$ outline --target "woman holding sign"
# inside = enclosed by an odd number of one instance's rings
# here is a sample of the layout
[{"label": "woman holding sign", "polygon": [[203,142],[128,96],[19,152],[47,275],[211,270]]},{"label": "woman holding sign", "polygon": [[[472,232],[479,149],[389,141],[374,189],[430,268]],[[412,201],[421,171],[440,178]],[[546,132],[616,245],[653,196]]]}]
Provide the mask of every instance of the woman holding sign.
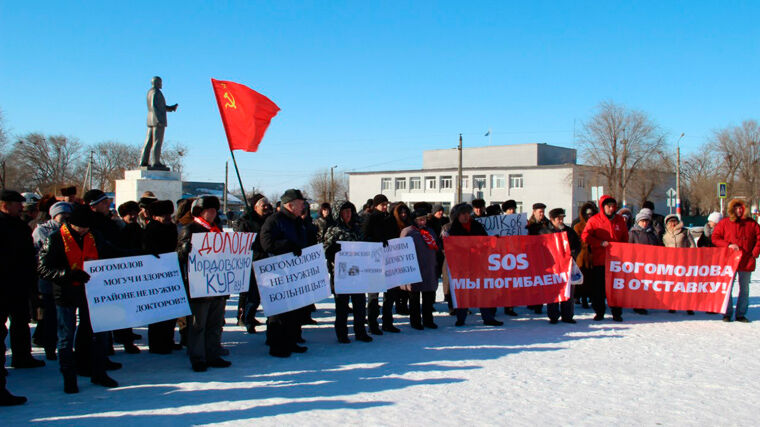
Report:
[{"label": "woman holding sign", "polygon": [[[350,201],[336,201],[332,212],[334,225],[329,226],[324,234],[324,245],[325,253],[331,278],[331,286],[334,286],[334,268],[335,256],[341,249],[340,241],[360,241],[360,230],[355,206]],[[334,295],[336,307],[335,330],[339,343],[350,343],[348,336],[347,319],[349,311],[349,297],[353,307],[354,332],[357,341],[370,342],[374,340],[367,334],[365,326],[366,320],[366,297],[364,293]]]},{"label": "woman holding sign", "polygon": [[[427,211],[416,210],[410,214],[413,224],[405,228],[401,232],[400,237],[412,237],[414,243],[422,280],[421,282],[402,286],[402,288],[410,292],[409,306],[410,322],[411,327],[418,330],[425,328],[436,329],[437,325],[434,322],[433,316],[435,297],[438,285],[438,277],[436,269],[437,255],[441,246],[433,230],[426,227],[427,219]],[[420,307],[420,296],[422,300],[422,307]]]},{"label": "woman holding sign", "polygon": [[[473,207],[466,203],[461,203],[452,207],[451,214],[452,224],[448,232],[448,236],[487,236],[486,230],[479,222],[472,219]],[[503,322],[495,319],[496,308],[480,308],[481,316],[485,325],[492,326],[502,326]],[[457,318],[455,326],[464,326],[468,312],[468,308],[456,308],[456,314]]]}]

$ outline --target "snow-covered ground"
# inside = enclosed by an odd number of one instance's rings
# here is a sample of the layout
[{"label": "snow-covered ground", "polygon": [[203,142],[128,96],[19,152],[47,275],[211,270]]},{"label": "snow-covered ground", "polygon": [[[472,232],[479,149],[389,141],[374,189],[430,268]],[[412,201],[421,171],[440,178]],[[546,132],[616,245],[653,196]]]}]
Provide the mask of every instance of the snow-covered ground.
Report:
[{"label": "snow-covered ground", "polygon": [[[437,313],[438,330],[411,330],[406,319],[396,316],[402,333],[377,337],[373,343],[337,344],[332,326],[333,304],[331,299],[319,304],[315,317],[320,324],[304,328],[309,352],[280,360],[267,356],[263,333],[248,335],[241,327],[226,326],[223,339],[233,366],[194,374],[184,353],[161,356],[149,354],[144,343],[148,331],[140,327],[142,354],[124,355],[119,346],[113,359],[124,364],[124,369],[110,373],[122,386],[111,390],[90,384],[86,377],[79,380],[80,394],[64,395],[56,361],[38,370],[9,370],[9,390],[29,398],[27,405],[0,409],[1,425],[39,424],[68,426],[113,424],[134,425],[242,424],[267,425],[547,425],[571,424],[582,425],[755,425],[760,414],[760,295],[750,299],[749,324],[722,322],[720,315],[655,312],[643,317],[625,309],[623,323],[592,321],[591,310],[576,309],[577,325],[550,325],[545,318],[518,307],[519,318],[498,317],[506,322],[502,328],[483,327],[479,315],[471,315],[465,328],[453,327],[454,317]],[[228,301],[227,322],[232,326],[236,300]],[[755,276],[750,293],[760,294],[760,275]]]}]

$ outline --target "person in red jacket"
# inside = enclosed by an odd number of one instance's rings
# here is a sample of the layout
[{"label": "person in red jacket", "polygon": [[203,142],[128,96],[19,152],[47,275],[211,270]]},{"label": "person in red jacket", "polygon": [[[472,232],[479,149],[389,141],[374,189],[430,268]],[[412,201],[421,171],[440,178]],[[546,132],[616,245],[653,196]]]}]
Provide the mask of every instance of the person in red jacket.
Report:
[{"label": "person in red jacket", "polygon": [[[714,246],[719,247],[727,247],[736,251],[741,251],[742,256],[734,279],[738,278],[740,288],[736,308],[736,320],[740,322],[749,323],[749,321],[745,316],[748,308],[749,290],[749,285],[751,274],[755,269],[756,263],[755,259],[760,255],[760,225],[750,218],[748,210],[743,200],[733,198],[728,205],[728,216],[720,221],[715,227],[711,238]],[[723,320],[729,323],[734,312],[733,302],[731,292],[733,285],[732,281],[732,287],[729,291],[727,309]]]},{"label": "person in red jacket", "polygon": [[[610,242],[628,242],[628,231],[625,219],[621,216],[616,214],[617,210],[617,201],[609,195],[604,195],[599,199],[600,212],[589,218],[581,236],[582,240],[589,246],[592,256],[592,281],[593,285],[592,294],[592,306],[596,314],[594,320],[598,321],[603,320],[606,309],[605,298],[605,268],[607,248]],[[622,321],[622,307],[609,307],[615,321]]]}]

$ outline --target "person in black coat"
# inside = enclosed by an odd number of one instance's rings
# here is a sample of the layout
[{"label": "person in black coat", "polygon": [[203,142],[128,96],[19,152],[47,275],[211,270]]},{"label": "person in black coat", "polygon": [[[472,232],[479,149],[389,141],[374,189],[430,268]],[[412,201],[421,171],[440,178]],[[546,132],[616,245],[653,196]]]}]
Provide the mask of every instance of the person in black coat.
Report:
[{"label": "person in black coat", "polygon": [[[461,203],[452,207],[451,214],[451,226],[443,236],[486,236],[488,235],[484,227],[472,217],[473,209],[468,203]],[[481,317],[485,325],[492,326],[500,326],[504,323],[495,319],[496,308],[480,308]],[[457,318],[455,326],[464,326],[468,312],[468,308],[456,308],[456,314]]]},{"label": "person in black coat", "polygon": [[[120,205],[117,210],[118,213],[125,225],[119,230],[118,244],[123,248],[136,254],[142,254],[143,229],[137,220],[140,208],[137,202],[129,201]],[[140,352],[139,348],[133,342],[141,337],[133,333],[132,327],[113,331],[114,342],[123,344],[126,353],[135,354]]]},{"label": "person in black coat", "polygon": [[[273,207],[267,198],[261,194],[255,194],[250,202],[254,208],[233,222],[233,231],[240,232],[256,233],[256,237],[253,243],[254,262],[263,258],[260,241],[260,233],[265,221],[273,212]],[[261,324],[255,318],[255,314],[260,304],[260,295],[255,276],[252,270],[250,275],[249,290],[239,295],[238,308],[238,326],[244,325],[248,333],[255,333],[255,326]]]},{"label": "person in black coat", "polygon": [[[147,207],[148,221],[143,232],[141,245],[144,253],[156,255],[174,252],[177,246],[178,238],[177,228],[172,221],[172,215],[174,211],[174,204],[169,200],[154,201]],[[176,319],[170,319],[148,325],[148,338],[149,352],[157,354],[168,354],[178,346],[174,343],[174,332]]]},{"label": "person in black coat", "polygon": [[[275,256],[292,252],[296,256],[300,256],[302,249],[316,243],[316,235],[305,223],[301,216],[304,210],[305,199],[300,191],[295,189],[289,189],[281,196],[281,209],[267,218],[262,228],[260,237],[261,249],[267,256]],[[289,357],[293,352],[302,353],[308,351],[307,347],[298,345],[299,341],[304,341],[301,337],[301,329],[304,310],[302,308],[268,317],[267,322],[267,342],[270,347],[269,354],[276,357]]]},{"label": "person in black coat", "polygon": [[[532,235],[549,234],[553,232],[550,227],[551,224],[545,215],[545,211],[546,205],[542,203],[535,203],[532,207],[533,211],[531,216],[528,220],[527,225],[528,235]],[[541,303],[537,305],[531,305],[527,307],[532,310],[537,314],[541,314],[543,306]]]},{"label": "person in black coat", "polygon": [[[382,194],[378,194],[373,199],[373,210],[365,216],[361,226],[361,233],[360,237],[362,241],[377,242],[382,242],[383,246],[387,246],[386,229],[386,219],[388,216],[388,198]],[[382,331],[378,323],[378,318],[380,314],[379,297],[379,293],[368,293],[367,319],[370,332],[375,335],[382,335],[384,329],[388,332],[400,332],[400,330],[392,325],[392,308],[393,304],[398,297],[398,288],[393,288],[384,293],[383,307],[388,307],[382,311],[390,313],[389,317],[384,315],[384,326]],[[390,320],[389,325],[385,325],[385,320]]]},{"label": "person in black coat", "polygon": [[[389,289],[387,293],[391,296],[384,297],[382,308],[383,330],[387,329],[391,332],[396,329],[393,325],[393,304],[396,307],[395,312],[400,315],[409,315],[409,292],[400,287]],[[389,205],[388,211],[389,215],[384,218],[384,241],[388,241],[399,237],[402,230],[411,224],[410,210],[406,204],[402,202],[396,202]]]},{"label": "person in black coat", "polygon": [[[83,270],[83,261],[110,258],[122,255],[120,251],[103,238],[98,232],[91,229],[94,214],[86,205],[77,205],[73,210],[68,222],[49,237],[39,254],[38,272],[41,278],[53,282],[53,295],[56,302],[58,334],[58,356],[66,393],[78,393],[77,375],[90,376],[92,383],[108,387],[117,387],[118,383],[106,374],[106,370],[121,368],[120,364],[109,361],[106,354],[109,343],[109,332],[93,333],[91,325],[85,291],[85,285],[91,276]],[[77,311],[80,322],[77,326]]]},{"label": "person in black coat", "polygon": [[[224,322],[226,299],[223,295],[212,297],[190,298],[190,306],[192,315],[189,320],[187,336],[188,354],[193,370],[197,372],[205,372],[208,367],[227,368],[232,363],[221,358],[222,352],[221,339]],[[204,196],[195,200],[191,208],[193,222],[183,227],[178,239],[177,253],[185,284],[189,291],[189,285],[187,268],[189,255],[192,248],[192,235],[198,233],[221,232],[216,223],[220,206],[218,198],[211,196]]]},{"label": "person in black coat", "polygon": [[28,299],[36,282],[35,269],[35,251],[30,229],[20,218],[25,198],[15,191],[3,190],[0,196],[0,254],[0,277],[4,280],[0,284],[0,405],[5,406],[20,405],[27,401],[26,397],[13,395],[6,388],[5,354],[6,350],[5,341],[8,331],[6,327],[7,320],[11,318],[11,344],[13,355],[13,362],[17,362],[20,367],[30,367],[43,366],[45,362],[31,358],[31,339],[29,325]]},{"label": "person in black coat", "polygon": [[[581,241],[579,237],[572,228],[564,224],[565,212],[563,208],[556,208],[549,211],[550,224],[548,230],[552,233],[567,233],[571,254],[573,258],[579,253],[581,246]],[[547,304],[547,313],[551,324],[557,324],[561,315],[562,322],[572,324],[577,322],[573,319],[574,313],[574,300],[571,294],[569,299],[561,303],[551,303]]]},{"label": "person in black coat", "polygon": [[[44,366],[45,362],[31,357],[31,337],[29,325],[31,318],[29,306],[37,282],[36,269],[36,257],[31,228],[20,218],[24,199],[17,191],[4,190],[0,203],[0,261],[0,276],[2,280],[0,287],[0,321],[3,325],[0,329],[5,330],[5,323],[10,317],[10,344],[12,351],[12,367],[17,368],[31,368]],[[0,375],[4,379],[5,372],[4,363]],[[5,333],[1,334],[0,340],[5,340]],[[3,347],[3,362],[5,349]]]}]

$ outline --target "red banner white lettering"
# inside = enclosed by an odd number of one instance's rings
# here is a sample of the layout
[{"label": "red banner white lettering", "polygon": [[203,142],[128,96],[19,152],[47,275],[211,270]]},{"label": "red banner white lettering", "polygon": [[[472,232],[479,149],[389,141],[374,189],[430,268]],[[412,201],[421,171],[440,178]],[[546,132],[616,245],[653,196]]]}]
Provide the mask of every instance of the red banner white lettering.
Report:
[{"label": "red banner white lettering", "polygon": [[482,307],[498,307],[540,304],[566,301],[570,296],[571,256],[566,232],[535,236],[452,236],[444,238],[444,248],[449,270],[450,285],[455,306],[459,308]]},{"label": "red banner white lettering", "polygon": [[606,294],[609,306],[635,308],[703,311],[725,313],[731,282],[741,257],[740,251],[735,252],[727,248],[670,248],[623,243],[611,243],[607,255],[606,274],[605,278]]}]

